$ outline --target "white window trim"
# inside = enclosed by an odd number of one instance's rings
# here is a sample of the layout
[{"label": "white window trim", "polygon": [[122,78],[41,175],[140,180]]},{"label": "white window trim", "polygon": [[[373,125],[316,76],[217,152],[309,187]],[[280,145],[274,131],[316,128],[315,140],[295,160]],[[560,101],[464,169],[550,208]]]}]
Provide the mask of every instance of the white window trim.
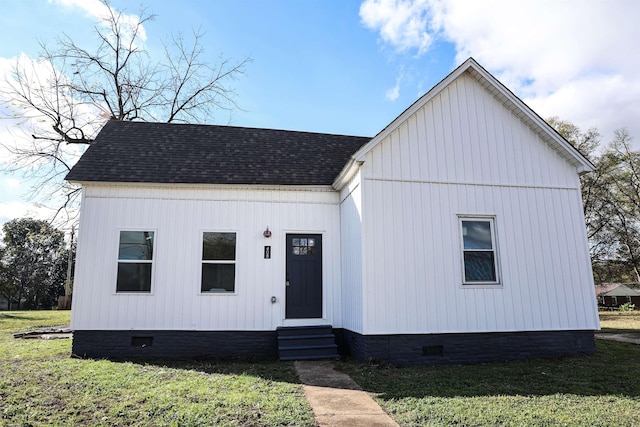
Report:
[{"label": "white window trim", "polygon": [[[237,230],[202,229],[199,234],[198,249],[197,253],[199,254],[198,269],[197,294],[200,296],[234,296],[238,295],[238,269],[236,268],[237,264],[238,252],[239,234]],[[235,275],[234,276],[234,292],[202,292],[202,265],[205,264],[234,264]],[[234,233],[236,238],[235,255],[235,260],[202,260],[203,254],[202,255],[204,233]]]},{"label": "white window trim", "polygon": [[[461,285],[462,288],[502,288],[502,284],[500,270],[500,260],[497,236],[495,221],[496,219],[495,215],[471,214],[458,214],[458,226],[460,255],[461,275],[462,280]],[[491,237],[493,250],[477,250],[480,251],[493,252],[494,256],[494,266],[496,277],[496,281],[466,281],[465,273],[464,248],[462,221],[482,221],[490,223]]]},{"label": "white window trim", "polygon": [[[117,229],[117,236],[115,248],[115,256],[116,260],[114,274],[114,288],[113,295],[126,295],[130,296],[134,295],[139,296],[151,296],[154,294],[155,286],[155,279],[156,275],[155,270],[155,262],[157,254],[157,246],[158,234],[157,229],[140,227],[138,228],[121,228]],[[119,260],[120,231],[154,232],[153,245],[153,251],[152,260]],[[117,279],[118,265],[121,263],[151,263],[151,276],[150,291],[117,291]]]}]

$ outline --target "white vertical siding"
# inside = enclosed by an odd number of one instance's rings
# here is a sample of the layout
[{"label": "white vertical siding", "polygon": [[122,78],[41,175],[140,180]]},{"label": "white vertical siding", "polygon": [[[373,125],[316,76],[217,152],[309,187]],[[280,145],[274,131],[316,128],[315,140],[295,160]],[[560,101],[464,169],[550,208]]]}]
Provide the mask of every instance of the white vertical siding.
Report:
[{"label": "white vertical siding", "polygon": [[[437,333],[548,330],[597,329],[598,323],[578,179],[575,169],[473,79],[463,74],[410,117],[369,152],[361,169],[363,242],[364,334],[405,333]],[[501,279],[501,287],[471,287],[462,285],[462,265],[458,218],[461,214],[494,215]]]},{"label": "white vertical siding", "polygon": [[[434,333],[580,329],[598,329],[589,260],[585,253],[584,229],[579,219],[580,200],[575,190],[508,187],[486,187],[461,184],[433,184],[381,181],[368,181],[364,193],[365,206],[374,205],[370,200],[385,200],[379,210],[367,211],[364,232],[374,244],[364,246],[366,284],[364,331],[369,334],[398,333]],[[458,214],[494,214],[501,281],[501,288],[463,287],[462,282],[462,256],[460,248]]]},{"label": "white vertical siding", "polygon": [[512,185],[577,188],[578,183],[575,168],[571,167],[556,151],[547,144],[524,123],[516,117],[472,78],[463,74],[390,134],[368,154],[363,167],[363,177],[399,180],[500,185],[507,184]]},{"label": "white vertical siding", "polygon": [[362,333],[363,311],[363,302],[362,251],[363,247],[362,234],[362,212],[360,175],[358,172],[342,191],[340,208],[341,232],[342,309],[343,327],[355,332]]},{"label": "white vertical siding", "polygon": [[[270,330],[283,324],[285,297],[285,233],[290,232],[323,233],[323,320],[339,327],[342,321],[340,283],[340,241],[339,194],[329,190],[309,191],[300,190],[212,188],[188,188],[88,185],[85,189],[78,247],[78,258],[74,293],[72,328],[86,330],[99,329]],[[156,245],[151,295],[115,294],[119,229],[128,229],[155,230]],[[207,230],[236,232],[236,295],[199,295],[201,262],[201,232]],[[263,259],[264,245],[271,245],[271,259]],[[268,225],[274,235],[266,240],[261,234]],[[272,305],[270,296],[276,296],[279,302]]]}]

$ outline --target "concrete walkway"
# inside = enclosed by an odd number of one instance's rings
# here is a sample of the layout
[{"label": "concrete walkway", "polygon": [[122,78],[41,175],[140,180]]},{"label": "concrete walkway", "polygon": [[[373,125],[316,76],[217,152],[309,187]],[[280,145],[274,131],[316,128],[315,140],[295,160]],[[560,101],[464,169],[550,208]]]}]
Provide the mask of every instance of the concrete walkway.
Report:
[{"label": "concrete walkway", "polygon": [[316,421],[320,427],[337,426],[362,427],[379,426],[383,427],[390,426],[398,427],[398,424],[393,421],[367,393],[361,390],[357,383],[346,374],[341,372],[335,371],[330,361],[296,361],[294,364],[300,379],[303,383],[304,393],[314,412]]},{"label": "concrete walkway", "polygon": [[601,333],[595,333],[595,337],[601,339],[610,340],[629,343],[636,344],[640,344],[640,333],[605,333],[599,332]]}]

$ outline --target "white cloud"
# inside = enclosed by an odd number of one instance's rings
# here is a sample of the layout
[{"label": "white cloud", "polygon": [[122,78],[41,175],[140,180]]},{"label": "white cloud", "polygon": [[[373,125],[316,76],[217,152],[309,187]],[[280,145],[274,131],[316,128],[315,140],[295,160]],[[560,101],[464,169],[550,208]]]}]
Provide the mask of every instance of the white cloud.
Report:
[{"label": "white cloud", "polygon": [[18,201],[13,201],[9,202],[0,202],[0,226],[5,223],[13,219],[30,217],[35,219],[48,220],[51,218],[53,211],[50,209]]},{"label": "white cloud", "polygon": [[[99,0],[48,0],[48,2],[57,5],[70,8],[78,8],[84,11],[90,17],[106,25],[110,18],[111,14],[109,8]],[[130,15],[111,9],[116,16],[120,13],[121,22],[125,24],[124,29],[130,29],[134,28],[140,23],[140,17],[136,15]],[[140,41],[145,41],[147,38],[144,26],[140,25],[137,36]]]},{"label": "white cloud", "polygon": [[394,101],[399,97],[399,92],[400,88],[399,86],[399,82],[397,81],[395,86],[391,88],[388,89],[385,93],[385,97],[387,100]]},{"label": "white cloud", "polygon": [[8,176],[3,176],[0,172],[0,202],[8,198],[12,198],[20,195],[22,191],[22,184],[20,180],[14,177]]},{"label": "white cloud", "polygon": [[404,78],[404,67],[400,67],[399,73],[396,79],[395,85],[387,90],[385,94],[385,98],[390,101],[394,101],[398,99],[400,95],[400,87],[402,82]]},{"label": "white cloud", "polygon": [[81,9],[94,18],[101,19],[109,15],[108,7],[104,3],[99,0],[48,0],[48,2],[56,5],[60,5],[66,7],[77,7]]},{"label": "white cloud", "polygon": [[[0,113],[1,120],[0,125],[0,168],[8,163],[17,164],[15,156],[7,150],[5,146],[21,149],[33,149],[37,146],[47,146],[47,141],[35,141],[30,135],[35,134],[51,134],[50,122],[45,116],[32,108],[24,108],[24,103],[15,102],[12,85],[17,86],[13,76],[13,70],[18,65],[32,85],[29,91],[32,101],[39,105],[46,105],[53,106],[61,104],[59,111],[65,116],[67,103],[58,101],[57,94],[50,82],[53,78],[54,68],[49,62],[31,58],[24,53],[17,57],[11,58],[0,58],[0,104],[3,109]],[[100,115],[98,108],[69,97],[65,100],[73,105],[73,115],[77,124],[96,133],[95,117]],[[61,156],[68,165],[74,165],[86,147],[78,145],[66,145]],[[61,76],[61,70],[54,70]],[[39,164],[33,163],[34,168]]]},{"label": "white cloud", "polygon": [[32,218],[42,220],[49,222],[56,216],[52,223],[53,226],[62,230],[66,230],[70,228],[73,223],[77,222],[79,212],[77,208],[70,208],[57,213],[57,208],[60,204],[55,207],[47,206],[41,204],[28,202],[17,200],[12,200],[8,201],[0,201],[0,230],[3,224],[13,219],[22,218]]},{"label": "white cloud", "polygon": [[[454,1],[446,0],[403,1],[365,0],[360,9],[362,21],[368,27],[378,30],[382,39],[400,53],[412,48],[418,55],[425,54],[428,44],[420,44],[419,40],[441,40],[453,43],[456,50],[456,63],[460,63],[471,55],[518,95],[543,117],[556,116],[573,122],[582,128],[597,127],[608,141],[615,129],[626,126],[636,138],[640,140],[640,74],[636,72],[640,66],[640,55],[636,54],[640,31],[637,21],[640,14],[640,2],[633,0],[606,1],[602,0],[519,0]],[[405,32],[397,22],[416,22],[420,25]]]},{"label": "white cloud", "polygon": [[366,0],[360,6],[360,16],[363,24],[370,29],[379,31],[381,39],[400,51],[417,50],[419,54],[426,52],[432,43],[432,37],[427,30],[429,24],[427,2],[426,0]]}]

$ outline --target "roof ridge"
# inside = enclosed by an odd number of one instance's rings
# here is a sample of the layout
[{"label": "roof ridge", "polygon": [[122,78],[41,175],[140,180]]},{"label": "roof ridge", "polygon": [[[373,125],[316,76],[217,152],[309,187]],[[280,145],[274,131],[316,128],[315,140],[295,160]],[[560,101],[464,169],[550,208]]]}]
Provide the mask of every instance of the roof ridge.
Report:
[{"label": "roof ridge", "polygon": [[358,135],[336,133],[332,133],[303,130],[286,129],[276,128],[266,128],[246,126],[197,123],[187,123],[165,122],[137,121],[131,121],[109,120],[105,125],[112,123],[132,124],[136,125],[140,124],[164,126],[174,126],[197,127],[210,127],[227,128],[249,130],[280,132],[303,134],[322,135],[327,135],[340,137],[357,138],[365,138],[372,139],[372,136]]}]

